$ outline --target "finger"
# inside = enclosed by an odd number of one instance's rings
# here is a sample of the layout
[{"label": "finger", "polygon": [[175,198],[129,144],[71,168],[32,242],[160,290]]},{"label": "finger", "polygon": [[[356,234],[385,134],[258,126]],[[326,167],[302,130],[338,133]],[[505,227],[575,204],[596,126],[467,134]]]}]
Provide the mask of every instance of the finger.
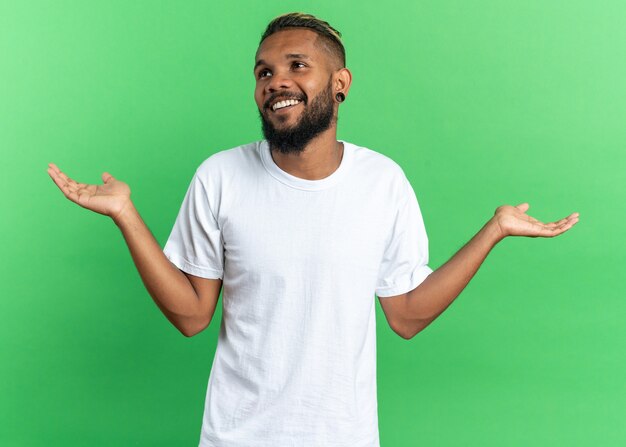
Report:
[{"label": "finger", "polygon": [[58,172],[59,177],[65,181],[69,184],[72,185],[76,184],[76,183],[73,179],[69,178],[66,174],[61,171]]},{"label": "finger", "polygon": [[60,189],[64,190],[69,187],[68,183],[61,177],[57,171],[51,168],[49,168],[48,172],[50,176],[55,183]]},{"label": "finger", "polygon": [[571,223],[571,219],[569,218],[565,218],[551,224],[552,228],[557,229],[557,230]]},{"label": "finger", "polygon": [[59,168],[56,164],[53,163],[49,163],[48,166],[49,166],[49,170],[57,174],[61,172]]},{"label": "finger", "polygon": [[555,229],[551,237],[554,237],[559,235],[565,232],[570,229],[573,225],[567,225],[560,228],[556,229]]},{"label": "finger", "polygon": [[521,211],[525,213],[530,207],[531,206],[527,203],[525,202],[515,206],[515,208],[516,208]]},{"label": "finger", "polygon": [[573,227],[578,221],[578,216],[574,216],[576,217],[569,218],[564,222],[558,226],[554,227],[550,230],[552,233],[551,237],[553,237],[561,234]]},{"label": "finger", "polygon": [[563,225],[567,227],[567,228],[571,228],[574,225],[579,221],[579,217],[577,216],[573,216],[575,217],[568,218],[567,223],[566,221]]},{"label": "finger", "polygon": [[547,225],[549,225],[557,227],[571,220],[579,217],[579,213],[578,212],[574,212],[568,216],[557,221],[548,223]]},{"label": "finger", "polygon": [[53,169],[48,169],[48,173],[55,184],[62,190],[63,190],[63,188],[67,186],[67,183],[63,181]]},{"label": "finger", "polygon": [[544,237],[551,237],[557,234],[559,229],[553,224],[535,223],[533,225],[533,237],[539,236]]},{"label": "finger", "polygon": [[76,203],[79,197],[78,192],[79,188],[72,184],[67,182],[61,178],[57,171],[53,169],[49,169],[48,172],[50,176],[54,182],[64,195],[70,200]]},{"label": "finger", "polygon": [[71,185],[78,184],[77,182],[70,178],[53,163],[49,163],[49,165],[57,175],[59,177],[64,181]]},{"label": "finger", "polygon": [[561,220],[560,222],[560,226],[570,225],[570,226],[574,224],[579,221],[579,216],[577,215],[572,215],[568,217]]},{"label": "finger", "polygon": [[545,237],[554,237],[560,234],[564,231],[562,228],[552,227],[544,227],[540,232],[540,236]]},{"label": "finger", "polygon": [[552,228],[555,228],[560,226],[568,221],[568,218],[564,218],[558,221],[552,222],[545,224]]}]

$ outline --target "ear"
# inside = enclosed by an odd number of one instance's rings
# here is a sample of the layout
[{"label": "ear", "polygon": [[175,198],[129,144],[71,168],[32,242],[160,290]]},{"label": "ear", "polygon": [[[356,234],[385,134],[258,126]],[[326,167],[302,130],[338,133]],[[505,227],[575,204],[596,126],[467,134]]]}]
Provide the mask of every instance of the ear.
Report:
[{"label": "ear", "polygon": [[341,91],[347,98],[350,85],[351,85],[352,77],[350,70],[344,67],[338,70],[334,73],[333,90],[333,94]]}]

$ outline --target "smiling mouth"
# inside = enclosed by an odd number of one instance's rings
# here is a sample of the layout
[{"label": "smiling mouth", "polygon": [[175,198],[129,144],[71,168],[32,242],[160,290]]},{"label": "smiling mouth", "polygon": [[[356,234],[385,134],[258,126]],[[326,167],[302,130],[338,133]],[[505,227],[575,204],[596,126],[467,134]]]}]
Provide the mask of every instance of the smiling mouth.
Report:
[{"label": "smiling mouth", "polygon": [[291,99],[287,100],[279,101],[269,108],[274,112],[278,112],[282,110],[285,110],[290,109],[297,105],[301,103],[301,100],[296,100]]}]

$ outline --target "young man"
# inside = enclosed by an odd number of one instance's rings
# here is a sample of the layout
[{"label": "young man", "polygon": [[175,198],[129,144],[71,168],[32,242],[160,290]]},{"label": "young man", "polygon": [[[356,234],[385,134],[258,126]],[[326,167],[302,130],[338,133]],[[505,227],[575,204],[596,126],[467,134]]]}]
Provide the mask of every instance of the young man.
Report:
[{"label": "young man", "polygon": [[336,138],[338,108],[348,95],[351,79],[339,33],[327,23],[309,15],[296,13],[278,17],[268,25],[257,52],[254,68],[255,95],[265,139],[216,153],[197,168],[163,252],[131,202],[129,186],[105,172],[102,185],[78,184],[50,163],[49,174],[67,198],[86,208],[112,217],[122,232],[146,288],[167,318],[186,336],[192,336],[210,325],[223,284],[223,317],[207,390],[200,445],[225,447],[272,446],[332,446],[373,447],[379,445],[376,390],[375,294],[392,329],[406,340],[412,338],[443,312],[465,287],[495,244],[507,236],[553,237],[566,231],[578,221],[578,212],[553,223],[544,224],[527,215],[528,204],[499,206],[490,220],[459,252],[434,272],[428,265],[428,243],[417,198],[402,169],[387,156]]}]

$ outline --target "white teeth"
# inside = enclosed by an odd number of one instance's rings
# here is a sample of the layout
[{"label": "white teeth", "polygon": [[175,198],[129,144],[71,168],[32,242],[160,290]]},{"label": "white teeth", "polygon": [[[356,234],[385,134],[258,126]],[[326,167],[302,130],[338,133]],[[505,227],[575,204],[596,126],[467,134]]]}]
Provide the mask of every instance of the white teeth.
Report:
[{"label": "white teeth", "polygon": [[292,105],[298,104],[301,101],[295,100],[285,100],[277,103],[272,106],[272,110],[275,110]]}]

